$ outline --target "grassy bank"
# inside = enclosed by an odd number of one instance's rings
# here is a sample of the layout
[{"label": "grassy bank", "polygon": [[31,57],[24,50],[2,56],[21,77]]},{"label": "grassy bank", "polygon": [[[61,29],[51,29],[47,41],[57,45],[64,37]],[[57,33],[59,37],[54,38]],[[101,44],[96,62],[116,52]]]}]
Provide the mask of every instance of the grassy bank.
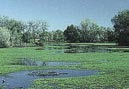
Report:
[{"label": "grassy bank", "polygon": [[[56,68],[63,69],[89,69],[96,70],[100,71],[98,75],[86,77],[70,78],[65,78],[61,79],[57,78],[53,79],[39,79],[34,81],[34,86],[31,87],[34,89],[46,89],[51,88],[49,89],[54,89],[57,87],[63,89],[76,89],[78,86],[78,89],[85,89],[83,88],[90,89],[123,89],[123,88],[127,89],[129,84],[129,53],[127,52],[116,52],[100,53],[94,52],[96,53],[65,53],[59,54],[54,52],[58,50],[59,49],[47,50],[34,50],[37,48],[33,47],[29,47],[25,48],[6,48],[0,49],[0,73],[3,74],[4,74],[17,71],[32,69],[58,69]],[[18,65],[13,65],[10,63],[14,62],[20,58],[28,58],[36,60],[49,61],[56,61],[75,62],[79,62],[82,64],[76,65],[67,66],[43,67],[32,66]]]}]

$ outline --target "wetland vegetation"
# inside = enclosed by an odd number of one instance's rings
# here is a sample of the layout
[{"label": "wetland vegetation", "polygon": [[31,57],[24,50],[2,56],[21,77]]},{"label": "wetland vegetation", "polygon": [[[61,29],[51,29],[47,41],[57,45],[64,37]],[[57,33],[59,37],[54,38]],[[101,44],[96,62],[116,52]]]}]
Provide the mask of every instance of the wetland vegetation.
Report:
[{"label": "wetland vegetation", "polygon": [[128,89],[129,87],[129,10],[124,10],[115,15],[111,20],[114,26],[113,28],[107,27],[103,27],[87,19],[82,21],[78,26],[72,24],[66,27],[64,31],[60,30],[52,31],[48,31],[48,26],[47,22],[43,21],[44,20],[24,22],[13,19],[3,16],[0,17],[0,85],[2,89],[27,89],[25,88],[32,89]]},{"label": "wetland vegetation", "polygon": [[[78,53],[54,53],[57,51],[62,50],[62,48],[65,48],[65,44],[60,45],[62,46],[55,46],[49,45],[45,46],[44,50],[34,50],[39,47],[33,47],[13,48],[4,48],[0,49],[1,56],[0,60],[1,60],[0,64],[1,78],[1,83],[3,78],[4,79],[5,79],[5,83],[4,84],[2,83],[1,86],[3,86],[10,82],[14,82],[20,80],[19,78],[22,78],[22,76],[29,76],[31,79],[26,87],[26,88],[39,89],[50,88],[48,89],[61,88],[65,89],[68,88],[77,88],[81,89],[83,88],[87,88],[91,89],[96,88],[101,89],[99,88],[110,89],[112,88],[117,89],[128,88],[129,81],[128,78],[129,69],[128,71],[129,61],[129,59],[128,52],[120,51],[116,51],[96,52]],[[84,75],[79,75],[81,76],[79,77],[74,77],[75,73],[73,71],[84,71],[83,70],[96,71],[95,75],[89,74],[89,77],[85,71]],[[25,88],[25,86],[20,86],[23,84],[21,83],[20,83],[16,85],[12,83],[10,85],[10,87],[16,88],[21,87]],[[63,78],[57,76],[65,76],[67,77],[69,74],[68,70],[72,70],[73,75],[70,78]],[[27,60],[31,64],[31,62],[38,62],[39,66],[35,65],[31,65],[25,64]],[[107,49],[109,48],[113,49],[116,45],[114,44],[112,48],[111,48],[112,44],[107,43],[106,47]],[[49,63],[47,65],[43,66],[39,65],[43,62]],[[4,78],[5,74],[6,76],[15,77],[10,80],[9,79],[9,78]],[[35,75],[40,75],[40,77],[33,77],[35,73]],[[43,77],[47,76],[51,78],[48,79]],[[99,43],[94,43],[94,45],[101,44]],[[42,72],[46,70],[50,70],[47,72]],[[51,47],[51,51],[47,49]],[[59,75],[57,74],[61,73],[64,75]],[[85,44],[87,46],[92,44]],[[31,76],[27,74],[32,73]],[[79,45],[75,43],[74,43],[74,45]],[[32,70],[37,70],[37,72],[36,72]],[[17,79],[16,78],[18,79],[14,81],[13,79]],[[80,74],[83,74],[83,73],[79,72]],[[24,70],[25,71],[27,72],[25,74]],[[5,87],[9,87],[9,84],[8,86]],[[25,81],[24,78],[23,81]],[[25,62],[22,61],[24,60]],[[50,63],[55,63],[53,64]],[[61,70],[59,71],[56,70]]]}]

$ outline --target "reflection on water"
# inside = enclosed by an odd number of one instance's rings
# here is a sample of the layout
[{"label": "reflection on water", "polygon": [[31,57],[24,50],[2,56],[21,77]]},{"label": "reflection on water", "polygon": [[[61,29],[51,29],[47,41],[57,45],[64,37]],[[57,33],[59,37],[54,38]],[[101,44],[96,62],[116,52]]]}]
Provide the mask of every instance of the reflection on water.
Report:
[{"label": "reflection on water", "polygon": [[67,44],[67,45],[55,47],[56,46],[52,47],[52,46],[45,49],[50,50],[55,50],[56,55],[57,54],[70,53],[83,53],[96,52],[111,52],[111,50],[107,49],[114,46],[112,46],[108,45],[110,46],[104,45],[106,46],[102,45],[101,46],[93,45],[83,45],[71,44]]},{"label": "reflection on water", "polygon": [[91,46],[85,45],[82,46],[76,45],[71,46],[73,45],[69,45],[68,48],[65,49],[64,53],[82,53],[95,52],[109,52],[109,51],[107,48],[109,47],[105,46],[95,46],[89,45]]},{"label": "reflection on water", "polygon": [[[57,69],[55,70],[39,70],[25,71],[17,72],[8,74],[8,75],[7,77],[3,76],[0,76],[0,85],[6,87],[6,89],[18,89],[16,88],[21,89],[28,88],[31,84],[34,79],[43,78],[58,78],[73,77],[84,76],[88,76],[97,74],[98,71],[92,70],[61,70]],[[53,75],[55,76],[51,75],[41,76],[35,75],[31,76],[33,75],[30,75],[30,73],[36,73],[36,72],[40,73],[39,72],[47,74],[50,73],[48,74],[52,73],[50,74],[54,73],[58,73],[60,75]],[[2,81],[4,80],[5,82],[3,83]]]}]

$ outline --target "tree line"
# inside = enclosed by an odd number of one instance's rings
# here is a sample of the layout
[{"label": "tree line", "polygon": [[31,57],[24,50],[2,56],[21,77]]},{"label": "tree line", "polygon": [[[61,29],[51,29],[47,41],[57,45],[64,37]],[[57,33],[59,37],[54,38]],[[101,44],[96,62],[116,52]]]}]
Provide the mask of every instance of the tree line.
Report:
[{"label": "tree line", "polygon": [[88,20],[85,20],[81,22],[80,26],[76,26],[72,25],[68,26],[66,30],[64,32],[65,40],[68,42],[114,42],[118,43],[119,46],[129,46],[129,10],[124,10],[119,12],[117,12],[119,13],[115,15],[111,20],[111,21],[113,24],[113,28],[105,27],[100,26],[95,23],[92,22]]},{"label": "tree line", "polygon": [[20,21],[13,19],[10,18],[5,16],[1,16],[0,19],[0,47],[4,47],[17,46],[23,46],[24,43],[35,43],[36,41],[36,39],[42,38],[43,40],[43,34],[47,29],[48,25],[47,22],[43,21],[44,20],[36,21],[30,21],[25,23],[25,22]]},{"label": "tree line", "polygon": [[115,37],[114,33],[114,29],[113,28],[105,27],[100,26],[95,23],[90,21],[91,20],[86,19],[86,20],[81,21],[80,26],[74,26],[73,24],[67,27],[67,28],[64,32],[65,40],[68,42],[115,42],[114,35]]},{"label": "tree line", "polygon": [[93,22],[88,19],[86,19],[80,22],[81,23],[77,26],[72,24],[68,26],[67,27],[64,31],[62,30],[47,31],[49,26],[47,22],[43,20],[33,21],[24,22],[9,18],[9,17],[4,16],[0,16],[0,47],[10,47],[17,46],[21,47],[22,46],[26,46],[28,43],[31,47],[32,45],[34,46],[38,45],[43,46],[43,43],[46,42],[73,42],[71,43],[80,42],[116,42],[120,45],[124,46],[125,45],[129,45],[129,10],[123,10],[113,17],[111,20],[114,26],[113,28],[99,26],[99,25]]}]

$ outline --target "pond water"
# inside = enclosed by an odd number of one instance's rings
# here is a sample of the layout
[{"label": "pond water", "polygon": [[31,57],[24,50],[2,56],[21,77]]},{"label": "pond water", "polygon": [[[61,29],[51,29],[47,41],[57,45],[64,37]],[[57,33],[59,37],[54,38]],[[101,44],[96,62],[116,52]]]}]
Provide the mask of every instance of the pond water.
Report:
[{"label": "pond water", "polygon": [[77,45],[71,46],[72,45],[68,46],[69,47],[65,49],[64,52],[65,53],[83,53],[96,52],[109,52],[111,50],[106,49],[109,47],[107,46],[96,46],[90,45],[92,46],[85,45],[81,46]]},{"label": "pond water", "polygon": [[105,45],[107,46],[100,45],[102,46],[92,45],[78,45],[72,44],[68,44],[60,47],[55,48],[57,47],[52,47],[52,46],[44,49],[51,50],[55,50],[55,54],[69,53],[83,53],[96,52],[111,52],[111,50],[107,49],[112,47],[114,47],[110,45],[110,46]]},{"label": "pond water", "polygon": [[28,58],[24,58],[22,59],[21,57],[21,59],[11,63],[13,65],[21,65],[34,66],[64,66],[77,65],[82,63],[76,62],[46,62],[34,60]]},{"label": "pond water", "polygon": [[[98,71],[92,70],[61,70],[58,69],[54,70],[37,70],[23,71],[19,72],[11,73],[5,76],[0,76],[0,86],[2,86],[6,88],[7,89],[13,89],[18,88],[22,89],[30,87],[30,84],[31,86],[33,80],[35,79],[42,78],[61,78],[72,77],[87,76],[93,75],[97,74]],[[47,75],[37,75],[37,73],[43,73]],[[55,74],[56,72],[56,76]]]}]

